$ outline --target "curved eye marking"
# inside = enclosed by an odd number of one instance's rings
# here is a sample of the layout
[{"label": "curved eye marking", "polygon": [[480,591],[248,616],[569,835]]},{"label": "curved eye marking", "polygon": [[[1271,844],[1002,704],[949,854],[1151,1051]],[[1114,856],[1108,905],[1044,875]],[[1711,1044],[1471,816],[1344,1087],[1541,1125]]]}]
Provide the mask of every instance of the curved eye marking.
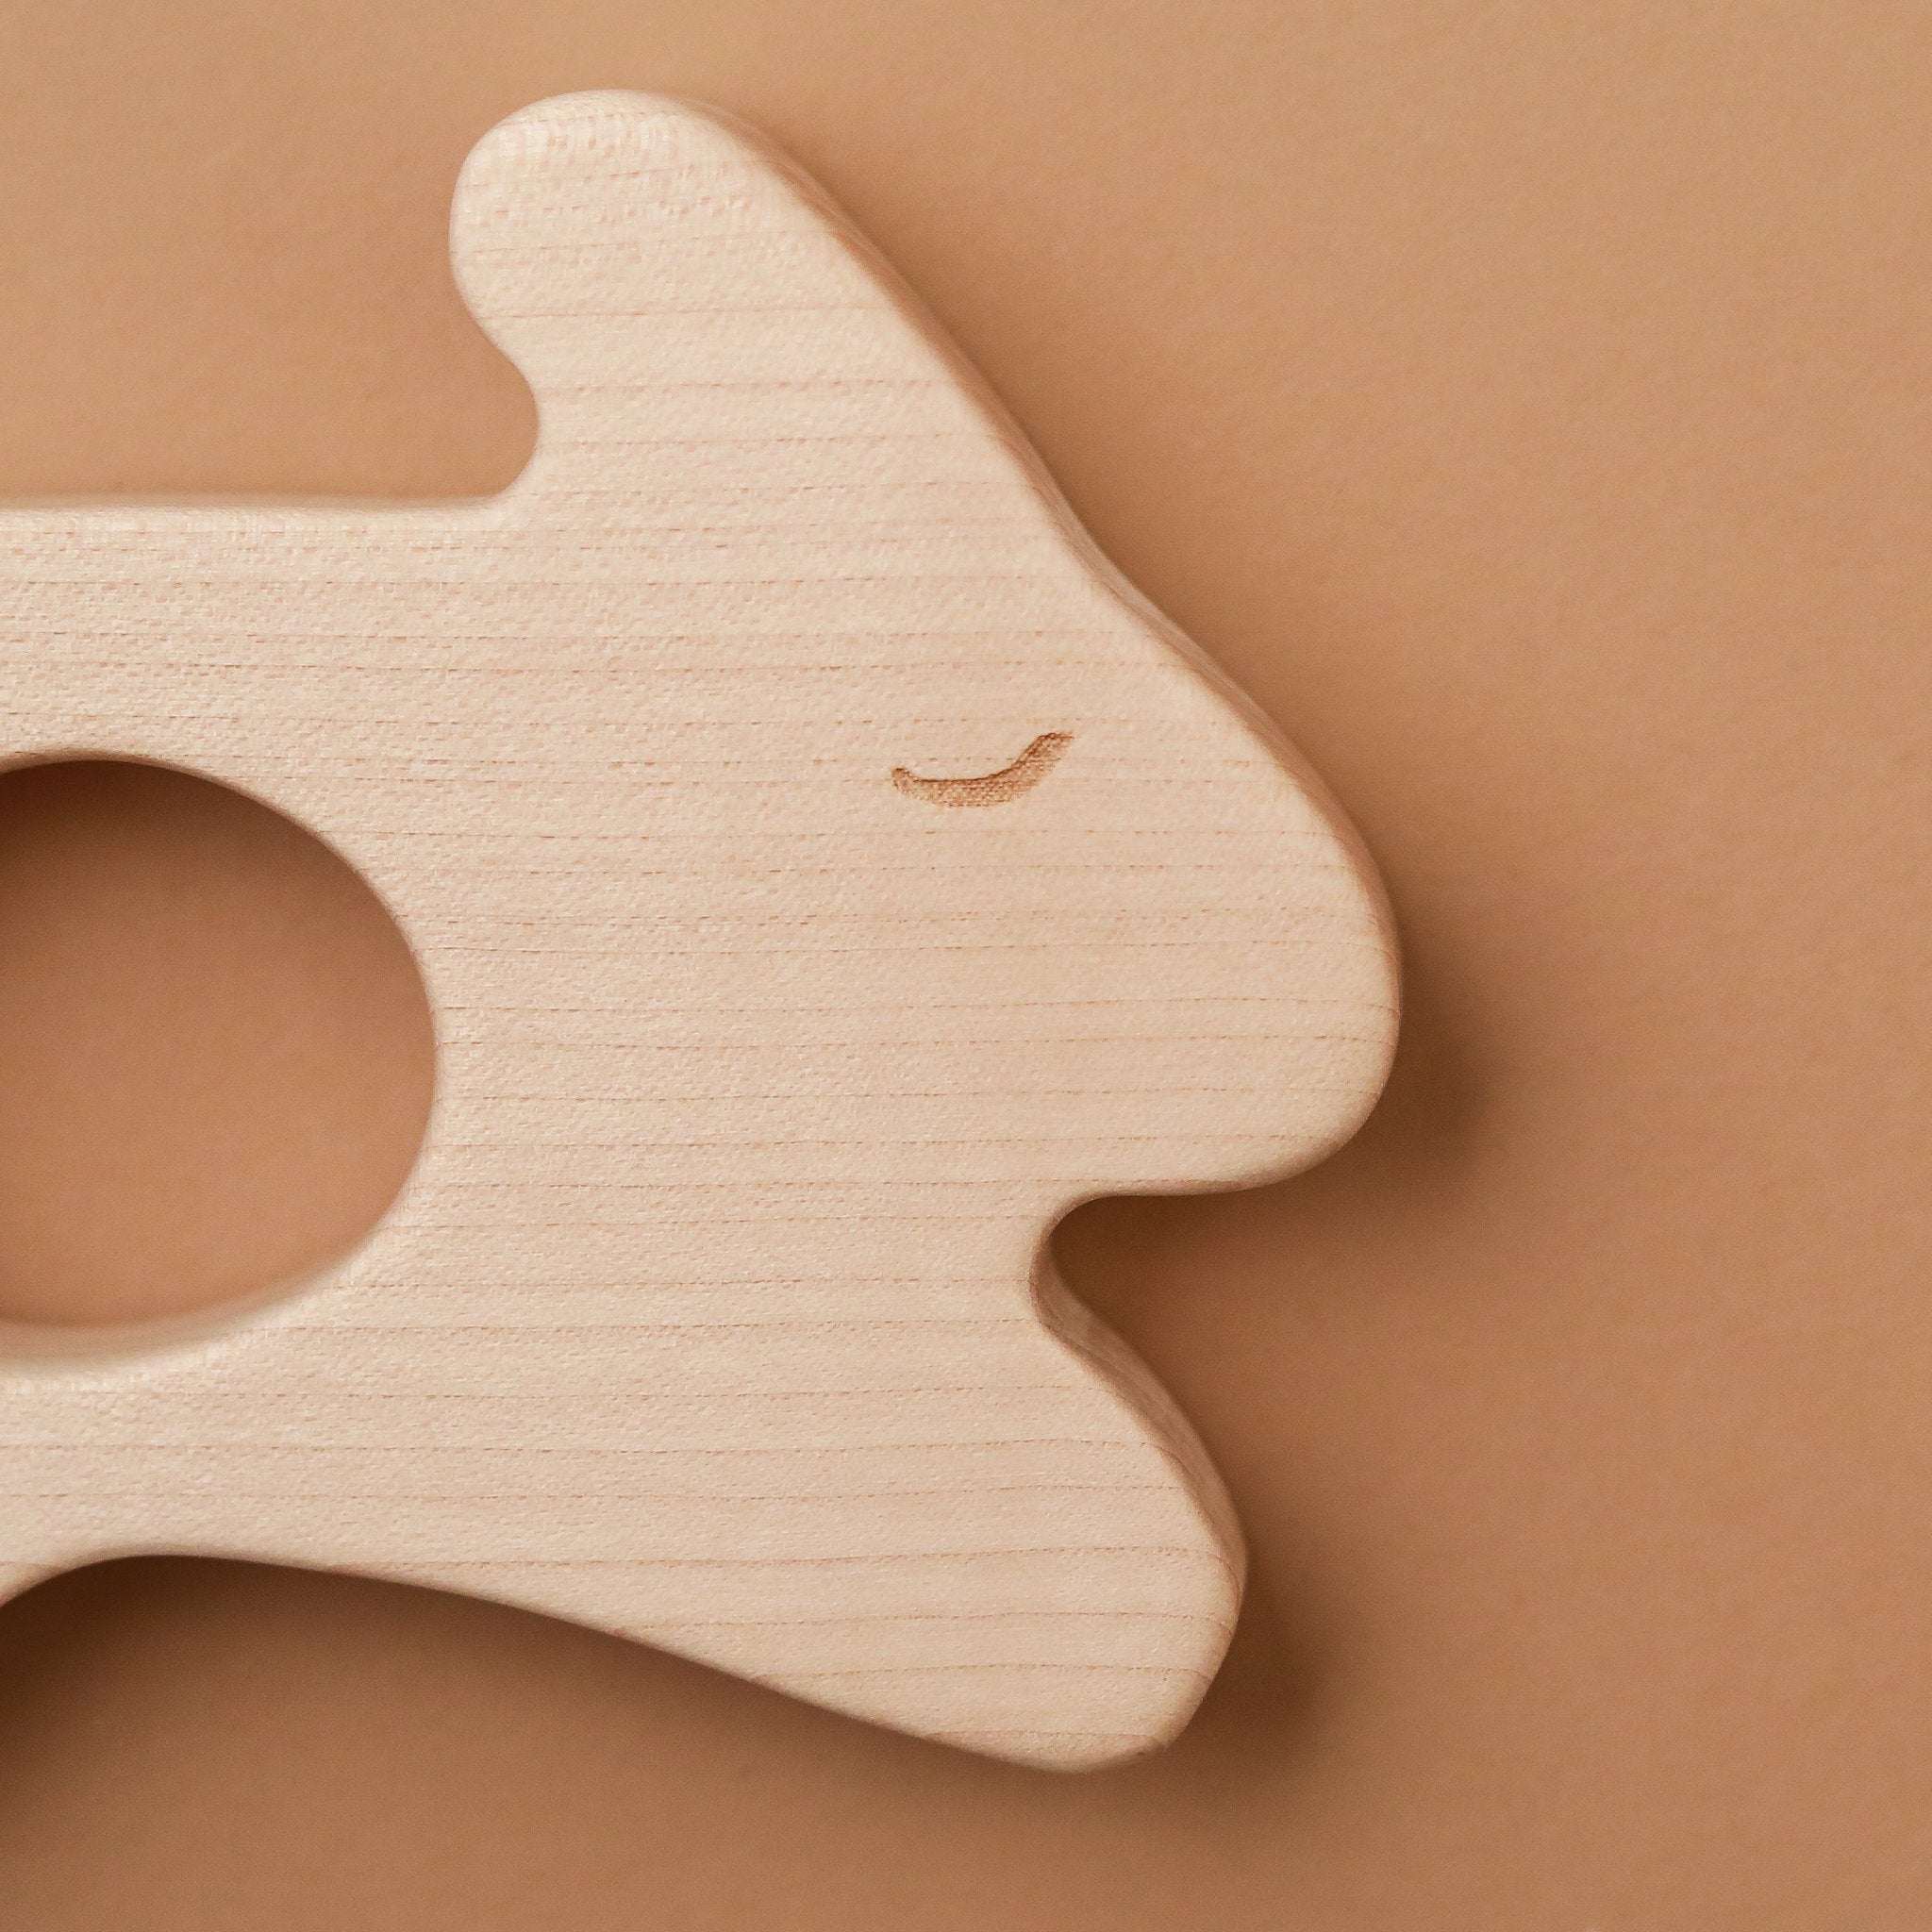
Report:
[{"label": "curved eye marking", "polygon": [[892,769],[891,783],[900,792],[943,807],[986,807],[1009,802],[1034,788],[1050,772],[1073,739],[1071,733],[1055,731],[1037,736],[1010,765],[977,777],[924,777],[902,767]]}]

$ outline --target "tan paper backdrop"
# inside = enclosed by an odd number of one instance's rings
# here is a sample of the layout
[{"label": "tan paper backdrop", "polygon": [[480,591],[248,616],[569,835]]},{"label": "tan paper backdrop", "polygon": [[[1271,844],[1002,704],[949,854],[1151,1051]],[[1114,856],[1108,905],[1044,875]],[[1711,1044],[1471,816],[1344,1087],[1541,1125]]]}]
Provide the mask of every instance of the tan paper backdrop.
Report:
[{"label": "tan paper backdrop", "polygon": [[[1034,437],[1106,548],[1266,704],[1332,781],[1384,863],[1406,931],[1412,1010],[1392,1091],[1358,1143],[1309,1177],[1250,1196],[1091,1208],[1061,1237],[1070,1276],[1178,1390],[1225,1469],[1256,1546],[1256,1587],[1230,1669],[1177,1748],[1128,1771],[1060,1781],[891,1739],[650,1653],[501,1609],[348,1581],[175,1562],[111,1566],[45,1587],[0,1615],[0,1923],[10,1932],[1926,1932],[1932,1914],[1932,12],[1917,0],[10,0],[0,13],[0,492],[474,493],[511,476],[531,436],[528,399],[457,304],[441,243],[451,176],[472,139],[521,102],[590,84],[693,92],[763,125],[827,182],[957,333]],[[0,788],[0,1302],[55,1318],[245,1283],[374,1213],[419,1116],[425,1044],[406,963],[349,881],[274,820],[111,771]]]}]

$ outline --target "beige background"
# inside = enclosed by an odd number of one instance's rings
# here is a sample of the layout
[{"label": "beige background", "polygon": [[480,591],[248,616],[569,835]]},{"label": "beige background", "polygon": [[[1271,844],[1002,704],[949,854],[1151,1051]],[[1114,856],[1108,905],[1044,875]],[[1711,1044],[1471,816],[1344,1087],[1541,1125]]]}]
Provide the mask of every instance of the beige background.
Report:
[{"label": "beige background", "polygon": [[[456,303],[441,248],[448,186],[468,142],[504,110],[560,88],[625,84],[701,94],[762,125],[827,181],[987,370],[1108,550],[1278,717],[1334,784],[1384,863],[1406,931],[1412,1011],[1390,1097],[1355,1146],[1302,1181],[1241,1197],[1090,1208],[1061,1236],[1068,1274],[1180,1392],[1227,1474],[1256,1546],[1255,1592],[1229,1670],[1177,1748],[1130,1771],[1060,1781],[891,1739],[647,1652],[496,1608],[339,1580],[193,1564],[114,1565],[44,1587],[0,1615],[0,1922],[11,1932],[894,1927],[894,1932],[1922,1932],[1932,1921],[1932,1209],[1924,1126],[1932,1066],[1932,13],[1912,0],[1575,4],[774,0],[11,0],[0,21],[0,492],[475,493],[512,475],[531,436],[528,399]],[[178,784],[99,773],[0,785],[0,1307],[62,1319],[245,1287],[376,1212],[420,1117],[425,1041],[406,964],[354,884],[279,824]]]}]

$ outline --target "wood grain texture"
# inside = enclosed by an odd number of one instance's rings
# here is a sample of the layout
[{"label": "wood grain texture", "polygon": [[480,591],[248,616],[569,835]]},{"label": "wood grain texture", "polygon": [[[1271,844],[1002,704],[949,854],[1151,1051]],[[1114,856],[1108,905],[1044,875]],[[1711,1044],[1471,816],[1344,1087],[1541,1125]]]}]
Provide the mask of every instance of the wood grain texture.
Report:
[{"label": "wood grain texture", "polygon": [[109,754],[191,768],[263,799],[331,842],[381,893],[417,954],[438,1022],[438,1096],[417,1172],[361,1249],[268,1303],[171,1327],[72,1338],[11,1329],[0,1363],[0,1596],[58,1568],[136,1550],[207,1553],[353,1571],[491,1596],[645,1640],[858,1716],[1014,1758],[1066,1768],[1131,1756],[1176,1731],[1215,1669],[1240,1600],[1240,1538],[1210,1464],[1154,1379],[1054,1279],[1044,1237],[1067,1208],[1101,1192],[1241,1186],[1307,1166],[1352,1132],[1380,1088],[1396,1026],[1392,948],[1383,903],[1356,844],[1292,754],[1097,556],[1015,434],[902,291],[816,192],[750,138],[702,110],[638,95],[548,101],[487,137],[458,187],[452,254],[477,319],[531,381],[541,426],[529,469],[499,498],[412,507],[45,507],[0,515],[0,748],[12,760]]}]

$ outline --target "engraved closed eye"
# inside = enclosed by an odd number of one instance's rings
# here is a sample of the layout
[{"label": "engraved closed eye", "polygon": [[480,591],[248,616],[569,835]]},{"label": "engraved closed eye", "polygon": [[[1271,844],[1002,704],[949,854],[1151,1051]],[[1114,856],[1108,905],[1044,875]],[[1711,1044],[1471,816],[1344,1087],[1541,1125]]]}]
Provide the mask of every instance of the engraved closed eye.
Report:
[{"label": "engraved closed eye", "polygon": [[973,777],[931,777],[917,775],[903,766],[892,769],[892,784],[901,792],[942,807],[986,807],[1008,802],[1035,787],[1057,763],[1073,738],[1071,733],[1057,731],[1038,735],[1011,763],[991,773]]}]

